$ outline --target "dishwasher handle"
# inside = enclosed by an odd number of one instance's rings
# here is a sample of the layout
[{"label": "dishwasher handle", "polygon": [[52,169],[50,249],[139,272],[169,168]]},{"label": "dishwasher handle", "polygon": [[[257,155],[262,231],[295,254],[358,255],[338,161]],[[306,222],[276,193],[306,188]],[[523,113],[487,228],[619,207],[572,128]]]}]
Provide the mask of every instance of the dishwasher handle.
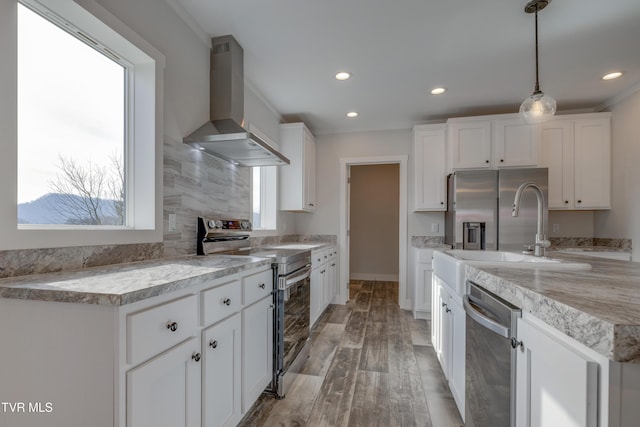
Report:
[{"label": "dishwasher handle", "polygon": [[465,312],[476,322],[482,326],[492,331],[505,338],[510,338],[510,328],[499,323],[487,317],[475,308],[468,295],[464,295],[463,300],[463,304]]}]

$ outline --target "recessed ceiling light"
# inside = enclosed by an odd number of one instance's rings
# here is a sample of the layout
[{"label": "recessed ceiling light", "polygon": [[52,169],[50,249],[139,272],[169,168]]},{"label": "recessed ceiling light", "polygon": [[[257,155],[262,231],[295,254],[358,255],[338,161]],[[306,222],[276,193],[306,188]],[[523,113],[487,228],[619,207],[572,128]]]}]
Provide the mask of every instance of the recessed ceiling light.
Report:
[{"label": "recessed ceiling light", "polygon": [[612,72],[607,74],[602,77],[603,80],[610,80],[618,78],[622,75],[622,72]]},{"label": "recessed ceiling light", "polygon": [[340,81],[348,80],[351,76],[351,74],[347,72],[340,72],[335,75],[336,80],[342,80]]},{"label": "recessed ceiling light", "polygon": [[350,118],[354,118],[359,116],[359,113],[355,111],[351,111],[346,114],[346,116]]},{"label": "recessed ceiling light", "polygon": [[438,87],[434,88],[429,92],[433,95],[439,95],[444,93],[445,91],[446,93],[446,88],[441,87]]}]

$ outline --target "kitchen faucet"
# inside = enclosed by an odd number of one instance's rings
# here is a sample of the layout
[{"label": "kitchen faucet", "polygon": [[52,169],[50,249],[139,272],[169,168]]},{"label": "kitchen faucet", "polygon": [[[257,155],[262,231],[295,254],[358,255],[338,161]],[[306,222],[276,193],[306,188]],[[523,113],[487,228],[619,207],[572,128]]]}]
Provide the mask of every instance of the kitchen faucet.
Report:
[{"label": "kitchen faucet", "polygon": [[531,182],[527,182],[520,185],[516,192],[512,210],[512,217],[518,217],[522,195],[526,190],[530,188],[535,192],[537,199],[537,228],[535,240],[534,256],[544,256],[545,248],[549,247],[550,243],[544,234],[544,197],[540,188],[535,184]]}]

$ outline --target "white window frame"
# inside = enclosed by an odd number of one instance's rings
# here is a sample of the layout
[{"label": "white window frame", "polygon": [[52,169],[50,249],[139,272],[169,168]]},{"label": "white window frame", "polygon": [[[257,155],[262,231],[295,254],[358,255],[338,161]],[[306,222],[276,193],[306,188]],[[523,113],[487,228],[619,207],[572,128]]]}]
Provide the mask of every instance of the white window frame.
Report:
[{"label": "white window frame", "polygon": [[[264,167],[255,167],[251,169],[250,202],[250,209],[251,217],[253,214],[253,203],[254,197],[253,178],[253,174],[260,170],[260,202],[261,224],[252,224],[253,230],[259,232],[255,234],[273,234],[277,229],[278,205],[278,166],[268,166]],[[279,147],[276,143],[252,124],[249,124],[249,130],[269,144],[274,147]]]},{"label": "white window frame", "polygon": [[17,1],[5,0],[0,3],[0,53],[4,59],[0,65],[0,92],[8,95],[0,98],[0,145],[7,150],[0,159],[0,223],[0,250],[93,245],[161,242],[163,238],[162,221],[162,166],[163,120],[163,72],[165,64],[164,56],[114,16],[93,0],[19,0],[30,8],[54,14],[125,58],[132,64],[127,84],[132,100],[128,103],[127,150],[126,154],[127,182],[127,226],[99,226],[37,225],[17,224],[17,30]]},{"label": "white window frame", "polygon": [[[260,193],[260,202],[261,224],[253,224],[253,230],[258,231],[277,231],[277,183],[277,166],[264,166],[262,167],[253,167],[251,173],[260,173],[260,187],[258,190]],[[251,182],[251,211],[253,214],[253,194],[256,189],[253,186],[253,176]]]}]

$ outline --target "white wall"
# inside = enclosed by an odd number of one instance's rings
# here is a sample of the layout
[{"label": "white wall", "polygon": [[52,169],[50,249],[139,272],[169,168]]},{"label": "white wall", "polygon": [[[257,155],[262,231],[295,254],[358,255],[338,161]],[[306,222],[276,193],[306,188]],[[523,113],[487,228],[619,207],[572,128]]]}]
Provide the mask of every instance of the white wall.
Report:
[{"label": "white wall", "polygon": [[633,252],[632,256],[634,261],[640,260],[640,120],[640,90],[612,107],[612,188],[611,199],[612,207],[611,211],[596,212],[594,220],[595,237],[608,238],[623,238],[632,239]]},{"label": "white wall", "polygon": [[[410,152],[412,135],[411,130],[397,130],[393,131],[384,131],[322,135],[316,137],[316,154],[317,186],[316,195],[318,207],[314,214],[296,214],[296,230],[301,233],[320,234],[332,234],[337,235],[339,230],[339,162],[341,158],[390,156],[397,155],[409,155],[408,176],[408,203],[409,207],[408,230],[408,235],[444,235],[444,217],[443,213],[412,212],[414,188],[411,176],[413,176],[413,159]],[[438,223],[440,231],[436,233],[430,233],[430,223]]]}]

